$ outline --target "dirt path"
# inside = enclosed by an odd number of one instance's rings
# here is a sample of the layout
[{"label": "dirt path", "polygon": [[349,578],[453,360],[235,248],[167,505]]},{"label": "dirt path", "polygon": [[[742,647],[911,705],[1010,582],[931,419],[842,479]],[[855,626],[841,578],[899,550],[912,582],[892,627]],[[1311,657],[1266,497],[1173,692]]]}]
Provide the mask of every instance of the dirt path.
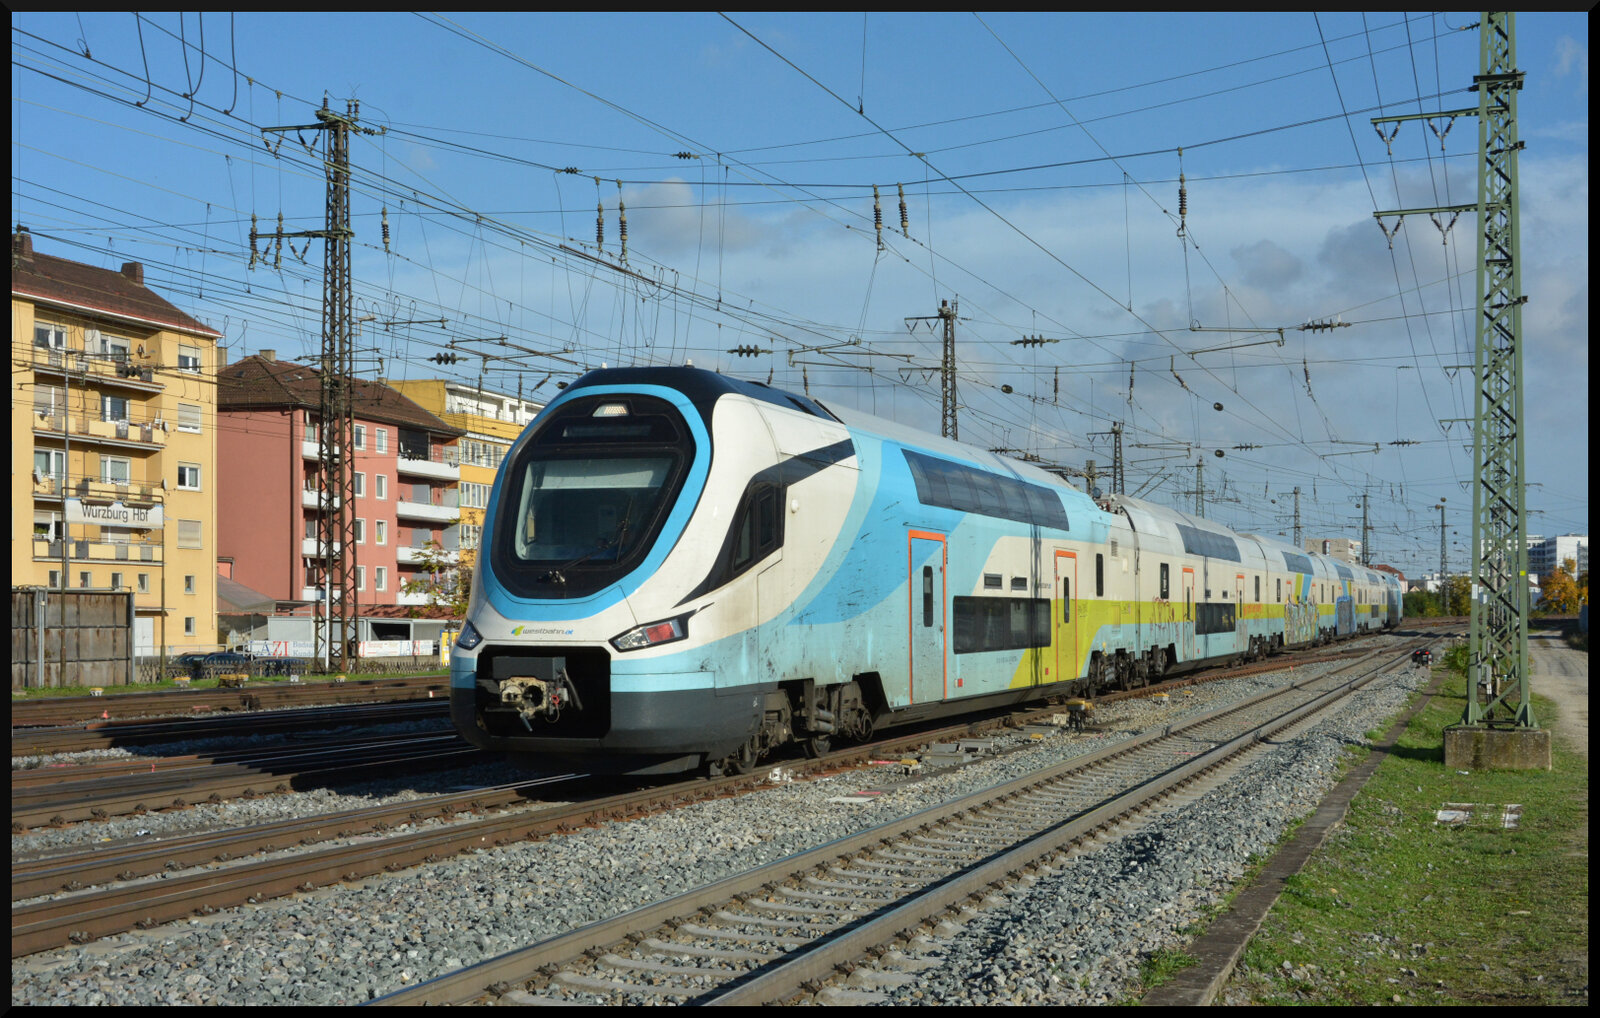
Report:
[{"label": "dirt path", "polygon": [[1556,736],[1587,760],[1589,724],[1589,670],[1588,654],[1567,647],[1558,634],[1546,632],[1529,633],[1529,652],[1532,665],[1532,687],[1535,692],[1556,701],[1560,708],[1560,716],[1555,718],[1535,717],[1539,724],[1553,728]]}]

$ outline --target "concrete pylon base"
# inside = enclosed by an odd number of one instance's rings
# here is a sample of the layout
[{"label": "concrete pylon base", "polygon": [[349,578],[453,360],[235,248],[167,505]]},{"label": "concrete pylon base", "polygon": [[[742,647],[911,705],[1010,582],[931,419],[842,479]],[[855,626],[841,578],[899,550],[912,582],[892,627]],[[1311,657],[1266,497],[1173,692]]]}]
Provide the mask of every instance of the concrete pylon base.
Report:
[{"label": "concrete pylon base", "polygon": [[1506,769],[1552,769],[1551,732],[1547,729],[1496,728],[1458,725],[1444,729],[1444,758],[1446,768],[1469,770]]}]

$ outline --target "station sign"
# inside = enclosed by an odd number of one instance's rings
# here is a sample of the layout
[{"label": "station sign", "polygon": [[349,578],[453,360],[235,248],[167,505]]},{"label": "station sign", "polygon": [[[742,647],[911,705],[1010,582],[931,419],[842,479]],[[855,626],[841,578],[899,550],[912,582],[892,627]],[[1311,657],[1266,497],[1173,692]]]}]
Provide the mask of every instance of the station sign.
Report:
[{"label": "station sign", "polygon": [[129,506],[121,502],[101,503],[85,503],[82,499],[70,498],[66,500],[66,522],[70,525],[96,525],[145,529],[164,529],[163,505],[155,505],[147,507]]}]

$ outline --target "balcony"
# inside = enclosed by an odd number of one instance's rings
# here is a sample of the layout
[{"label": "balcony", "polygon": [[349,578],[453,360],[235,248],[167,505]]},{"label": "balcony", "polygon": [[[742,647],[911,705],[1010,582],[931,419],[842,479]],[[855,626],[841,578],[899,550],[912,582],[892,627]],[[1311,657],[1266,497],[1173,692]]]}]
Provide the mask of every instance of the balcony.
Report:
[{"label": "balcony", "polygon": [[[307,557],[316,558],[322,558],[324,554],[325,544],[316,538],[303,538],[302,543],[302,554]],[[334,542],[334,550],[336,554],[342,549],[342,542]]]},{"label": "balcony", "polygon": [[403,519],[415,519],[433,522],[452,523],[458,518],[459,508],[455,506],[436,505],[428,503],[401,500],[396,502],[396,517]]},{"label": "balcony", "polygon": [[81,350],[49,349],[35,346],[30,348],[32,368],[40,374],[66,376],[70,370],[72,382],[97,387],[119,387],[147,393],[159,393],[165,389],[164,383],[158,381],[152,363],[105,354],[86,354]]},{"label": "balcony", "polygon": [[[319,493],[316,489],[304,489],[302,492],[302,507],[315,510],[320,508]],[[333,507],[336,511],[340,506],[342,500],[337,497],[333,498]]]},{"label": "balcony", "polygon": [[159,418],[113,421],[75,414],[68,419],[58,412],[53,411],[46,414],[35,413],[33,431],[36,438],[63,440],[62,423],[70,423],[70,441],[148,452],[158,452],[166,446],[170,424]]},{"label": "balcony", "polygon": [[306,459],[319,460],[321,456],[320,440],[302,440],[301,447],[302,457]]},{"label": "balcony", "polygon": [[[69,542],[69,560],[142,563],[160,564],[163,560],[163,546],[157,542],[101,542],[74,539]],[[60,561],[62,553],[61,541],[34,539],[32,551],[34,560]]]},{"label": "balcony", "polygon": [[[421,545],[407,546],[402,545],[396,549],[398,563],[404,565],[422,565],[428,549]],[[458,560],[457,552],[453,549],[440,549],[438,553],[440,557],[439,561],[448,564],[455,564]]]},{"label": "balcony", "polygon": [[130,507],[147,508],[161,504],[165,500],[161,487],[138,483],[123,483],[80,478],[69,481],[58,475],[35,475],[33,479],[33,498],[37,500],[60,501],[64,494],[69,498],[80,498],[90,502],[120,502]]},{"label": "balcony", "polygon": [[398,473],[433,479],[452,481],[459,480],[460,474],[458,455],[456,450],[436,450],[426,458],[420,457],[420,451],[411,451],[402,449],[397,462]]}]

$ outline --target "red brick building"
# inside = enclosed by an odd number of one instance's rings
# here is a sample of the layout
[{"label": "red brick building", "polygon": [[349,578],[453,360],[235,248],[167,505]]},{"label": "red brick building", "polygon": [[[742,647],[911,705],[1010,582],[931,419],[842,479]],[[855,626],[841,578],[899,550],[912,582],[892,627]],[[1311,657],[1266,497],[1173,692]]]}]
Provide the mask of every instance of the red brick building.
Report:
[{"label": "red brick building", "polygon": [[[318,550],[320,372],[314,367],[276,359],[273,351],[265,350],[218,371],[219,554],[232,558],[232,579],[280,601],[313,601],[319,599],[320,561]],[[362,606],[424,604],[426,597],[403,594],[403,583],[420,577],[420,550],[430,539],[451,550],[457,545],[459,471],[456,444],[463,431],[444,422],[398,392],[379,383],[353,379],[357,601]]]}]

